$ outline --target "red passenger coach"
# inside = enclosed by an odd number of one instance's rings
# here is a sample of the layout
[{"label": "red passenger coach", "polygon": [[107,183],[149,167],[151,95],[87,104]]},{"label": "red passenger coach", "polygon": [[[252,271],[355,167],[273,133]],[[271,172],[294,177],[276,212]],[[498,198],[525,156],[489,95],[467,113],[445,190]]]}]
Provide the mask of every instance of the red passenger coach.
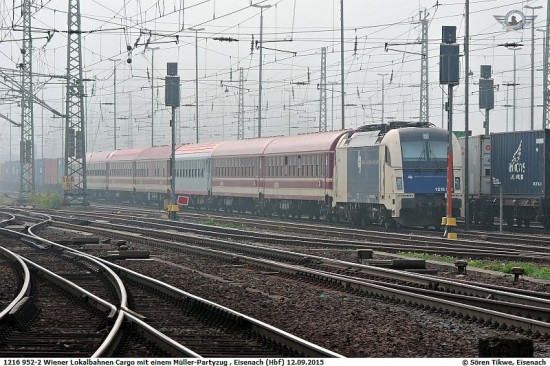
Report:
[{"label": "red passenger coach", "polygon": [[109,156],[114,152],[111,151],[104,152],[93,152],[88,154],[86,159],[87,177],[87,189],[94,191],[102,192],[99,196],[103,197],[109,189],[107,172],[108,174],[107,164]]},{"label": "red passenger coach", "polygon": [[171,147],[167,145],[164,146],[152,147],[144,149],[137,155],[135,163],[135,179],[136,199],[143,201],[156,201],[161,202],[170,187],[170,179],[171,171],[170,167],[171,151]]},{"label": "red passenger coach", "polygon": [[267,214],[276,213],[280,216],[293,216],[298,217],[304,214],[313,217],[318,217],[326,210],[330,211],[332,201],[333,179],[335,149],[340,137],[348,131],[329,132],[285,137],[275,137],[259,139],[223,142],[213,152],[213,169],[212,190],[216,206],[220,208],[241,211],[255,211]]},{"label": "red passenger coach", "polygon": [[293,216],[298,217],[305,214],[310,217],[318,217],[331,211],[333,191],[333,180],[335,149],[340,137],[348,131],[333,131],[322,133],[308,134],[276,138],[266,147],[263,158],[262,193],[261,199],[268,212],[275,212],[280,216]]},{"label": "red passenger coach", "polygon": [[222,208],[227,210],[248,211],[257,212],[258,199],[263,195],[262,164],[262,156],[267,146],[277,138],[271,137],[267,138],[233,141],[225,141],[219,144],[213,152],[212,163],[212,193],[214,197],[214,208]]},{"label": "red passenger coach", "polygon": [[325,200],[326,195],[332,195],[335,146],[345,131],[330,132],[277,138],[266,147],[264,157],[263,192],[266,199],[280,199]]},{"label": "red passenger coach", "polygon": [[135,166],[137,157],[146,149],[140,148],[133,149],[115,150],[108,158],[108,185],[110,194],[124,199],[133,197],[129,193],[133,193],[136,187],[135,180]]}]

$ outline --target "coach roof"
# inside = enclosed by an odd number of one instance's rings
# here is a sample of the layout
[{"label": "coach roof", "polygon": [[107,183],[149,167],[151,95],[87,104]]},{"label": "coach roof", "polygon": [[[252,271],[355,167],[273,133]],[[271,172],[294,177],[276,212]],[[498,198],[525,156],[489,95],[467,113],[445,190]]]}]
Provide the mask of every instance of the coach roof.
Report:
[{"label": "coach roof", "polygon": [[114,151],[110,156],[108,160],[111,161],[134,161],[144,149],[145,148],[133,148],[131,149],[122,149]]},{"label": "coach roof", "polygon": [[167,145],[162,146],[150,147],[143,149],[139,154],[136,159],[137,160],[169,160],[171,157],[171,146]]},{"label": "coach roof", "polygon": [[213,155],[214,157],[231,156],[255,156],[262,155],[267,147],[277,137],[270,137],[266,138],[254,139],[249,139],[233,141],[225,141],[220,143],[214,150]]},{"label": "coach roof", "polygon": [[292,136],[278,137],[267,146],[264,153],[266,154],[289,154],[315,152],[333,151],[341,136],[349,131],[333,131],[329,132],[306,134]]}]

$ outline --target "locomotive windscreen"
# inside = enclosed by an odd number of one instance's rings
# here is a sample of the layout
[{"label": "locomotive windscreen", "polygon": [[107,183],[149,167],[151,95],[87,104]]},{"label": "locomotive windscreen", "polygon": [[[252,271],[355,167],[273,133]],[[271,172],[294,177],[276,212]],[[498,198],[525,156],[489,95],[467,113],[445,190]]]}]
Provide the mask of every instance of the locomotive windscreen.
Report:
[{"label": "locomotive windscreen", "polygon": [[400,133],[402,153],[403,169],[424,170],[431,170],[446,169],[447,165],[447,157],[448,135],[444,132],[438,130],[426,131],[414,131],[401,131],[410,133]]},{"label": "locomotive windscreen", "polygon": [[400,130],[400,136],[402,156],[404,189],[405,193],[441,193],[446,192],[447,147],[448,145],[448,135],[446,131],[437,129],[430,129],[418,128],[416,129],[406,129]]}]

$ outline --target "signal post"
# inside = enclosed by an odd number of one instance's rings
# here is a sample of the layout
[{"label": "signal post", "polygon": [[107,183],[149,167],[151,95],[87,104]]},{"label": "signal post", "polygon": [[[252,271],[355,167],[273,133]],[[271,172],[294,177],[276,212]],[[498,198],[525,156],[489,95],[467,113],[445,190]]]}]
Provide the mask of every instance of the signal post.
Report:
[{"label": "signal post", "polygon": [[447,188],[447,210],[446,217],[442,217],[442,225],[445,225],[445,230],[444,237],[451,239],[457,239],[457,233],[455,232],[456,224],[456,218],[452,218],[452,200],[454,180],[453,173],[453,152],[452,148],[453,142],[452,115],[453,87],[459,85],[459,46],[456,42],[456,26],[442,26],[442,42],[440,46],[440,66],[439,70],[440,84],[444,84],[448,85],[448,100],[447,104],[448,118],[448,145],[447,149],[448,155]]},{"label": "signal post", "polygon": [[170,162],[171,168],[171,176],[170,203],[166,205],[167,212],[170,219],[175,220],[177,217],[177,212],[179,211],[179,207],[176,202],[175,189],[175,151],[176,147],[175,140],[175,111],[180,105],[180,78],[177,74],[177,70],[178,66],[177,63],[167,63],[167,75],[165,79],[165,105],[170,106],[172,110],[171,127],[171,158]]}]

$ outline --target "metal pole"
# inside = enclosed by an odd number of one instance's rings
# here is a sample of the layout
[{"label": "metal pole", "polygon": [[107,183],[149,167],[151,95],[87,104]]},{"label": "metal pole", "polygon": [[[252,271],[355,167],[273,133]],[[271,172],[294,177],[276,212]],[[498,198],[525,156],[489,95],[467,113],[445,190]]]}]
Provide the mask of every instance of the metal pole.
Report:
[{"label": "metal pole", "polygon": [[155,146],[154,145],[154,93],[154,49],[152,49],[152,53],[151,72],[151,147]]},{"label": "metal pole", "polygon": [[344,81],[344,21],[343,0],[341,0],[341,57],[341,108],[342,126],[342,130],[346,129],[345,128],[345,104]]},{"label": "metal pole", "polygon": [[513,111],[513,131],[516,131],[516,50],[514,47],[513,54],[514,57],[513,62]]},{"label": "metal pole", "polygon": [[[176,107],[172,106],[171,134],[171,159],[170,163],[171,169],[171,191],[170,200],[172,205],[176,205],[175,186],[175,175],[176,177],[175,170],[176,172],[175,165],[175,149],[176,145],[175,140],[176,129],[175,127]],[[176,220],[176,214],[174,211],[170,211],[171,219]]]},{"label": "metal pole", "polygon": [[291,93],[289,93],[288,113],[288,136],[291,136],[291,106],[290,108],[291,102]]},{"label": "metal pole", "polygon": [[259,56],[260,60],[259,69],[259,92],[258,115],[258,137],[261,138],[261,122],[262,100],[262,75],[263,61],[262,57],[263,41],[263,8],[261,8],[260,27],[260,45]]},{"label": "metal pole", "polygon": [[510,131],[509,130],[509,87],[507,84],[506,97],[506,132]]},{"label": "metal pole", "polygon": [[531,118],[530,129],[534,131],[534,63],[535,41],[535,10],[543,7],[541,6],[534,6],[526,5],[525,8],[533,10],[532,11],[531,37],[531,97],[530,114]]},{"label": "metal pole", "polygon": [[448,152],[448,161],[447,184],[447,223],[451,217],[452,219],[452,204],[453,180],[453,154],[452,145],[453,141],[452,137],[453,137],[452,117],[453,111],[453,87],[450,83],[448,86],[448,145],[447,154]]},{"label": "metal pole", "polygon": [[[544,129],[546,128],[547,112],[547,96],[546,98],[547,93],[548,75],[547,73],[548,69],[548,51],[547,38],[546,40],[547,34],[547,29],[543,36],[543,94],[542,92],[543,100],[543,113],[542,124],[541,128]],[[550,6],[547,13],[550,15]],[[547,20],[547,27],[549,22]]]},{"label": "metal pole", "polygon": [[384,123],[385,109],[385,75],[387,75],[383,73],[379,73],[378,76],[382,76],[382,99],[381,103],[382,107],[381,119],[381,123]]},{"label": "metal pole", "polygon": [[195,31],[195,67],[195,100],[196,114],[195,118],[196,122],[196,143],[199,143],[199,114],[198,93],[198,31]]},{"label": "metal pole", "polygon": [[384,121],[384,108],[385,100],[384,102],[385,92],[385,75],[382,75],[382,121],[381,121],[383,125]]},{"label": "metal pole", "polygon": [[[464,162],[464,177],[469,177],[469,161],[468,157],[469,151],[469,139],[468,135],[469,131],[469,76],[470,72],[469,59],[469,0],[466,0],[465,7],[465,33],[464,46],[465,68],[465,139]],[[464,207],[465,229],[469,230],[470,226],[469,213],[469,179],[464,179]],[[488,136],[489,120],[488,122],[489,114],[487,109],[486,112],[486,133]]]},{"label": "metal pole", "polygon": [[[41,133],[42,137],[41,142],[41,158],[44,159],[44,108],[42,108],[41,115]],[[44,100],[44,89],[42,89],[42,100]]]},{"label": "metal pole", "polygon": [[117,110],[116,106],[117,101],[117,97],[116,84],[117,86],[116,79],[116,63],[114,66],[114,95],[113,99],[114,111],[114,150],[117,150]]},{"label": "metal pole", "polygon": [[534,25],[535,21],[534,20],[535,16],[534,15],[534,10],[536,9],[532,9],[532,13],[533,17],[531,29],[532,30],[531,39],[531,95],[530,116],[531,116],[530,127],[531,130],[534,130],[534,48],[535,50],[534,43],[534,35],[535,30]]},{"label": "metal pole", "polygon": [[198,29],[196,30],[195,31],[195,53],[196,59],[195,66],[195,72],[196,76],[195,83],[195,95],[196,115],[196,143],[199,143],[199,115],[198,86],[198,38],[197,34],[199,29]]},{"label": "metal pole", "polygon": [[266,8],[266,9],[271,7],[271,5],[264,5],[252,4],[251,6],[255,7],[260,8],[261,12],[260,13],[260,42],[259,59],[260,57],[259,64],[259,87],[258,120],[258,137],[261,137],[261,111],[262,105],[261,101],[262,97],[262,76],[263,60],[262,56],[263,42],[263,9]]},{"label": "metal pole", "polygon": [[549,64],[550,32],[550,0],[547,0],[547,14],[545,28],[544,49],[543,74],[543,114],[542,129],[549,128],[549,117],[550,117],[548,109],[550,107],[549,100],[550,96],[549,83]]},{"label": "metal pole", "polygon": [[448,88],[448,130],[449,134],[448,139],[448,155],[447,194],[447,218],[452,217],[452,199],[453,177],[453,163],[452,138],[453,134],[452,133],[453,130],[452,123],[453,93],[453,87],[449,83]]},{"label": "metal pole", "polygon": [[[10,124],[9,137],[10,135],[9,144],[9,154],[10,168],[11,170],[12,154],[12,125],[10,122],[9,126]],[[12,117],[12,107],[10,103],[10,111],[9,116],[11,120]],[[10,175],[11,177],[11,173],[10,171]]]},{"label": "metal pole", "polygon": [[[485,109],[485,136],[489,137],[489,109]],[[465,177],[468,177],[467,173],[465,173]],[[467,138],[466,139],[467,141]]]},{"label": "metal pole", "polygon": [[444,94],[444,90],[445,89],[441,88],[442,94],[441,92],[442,98],[442,107],[441,124],[441,128],[444,128],[444,119],[445,103]]}]

